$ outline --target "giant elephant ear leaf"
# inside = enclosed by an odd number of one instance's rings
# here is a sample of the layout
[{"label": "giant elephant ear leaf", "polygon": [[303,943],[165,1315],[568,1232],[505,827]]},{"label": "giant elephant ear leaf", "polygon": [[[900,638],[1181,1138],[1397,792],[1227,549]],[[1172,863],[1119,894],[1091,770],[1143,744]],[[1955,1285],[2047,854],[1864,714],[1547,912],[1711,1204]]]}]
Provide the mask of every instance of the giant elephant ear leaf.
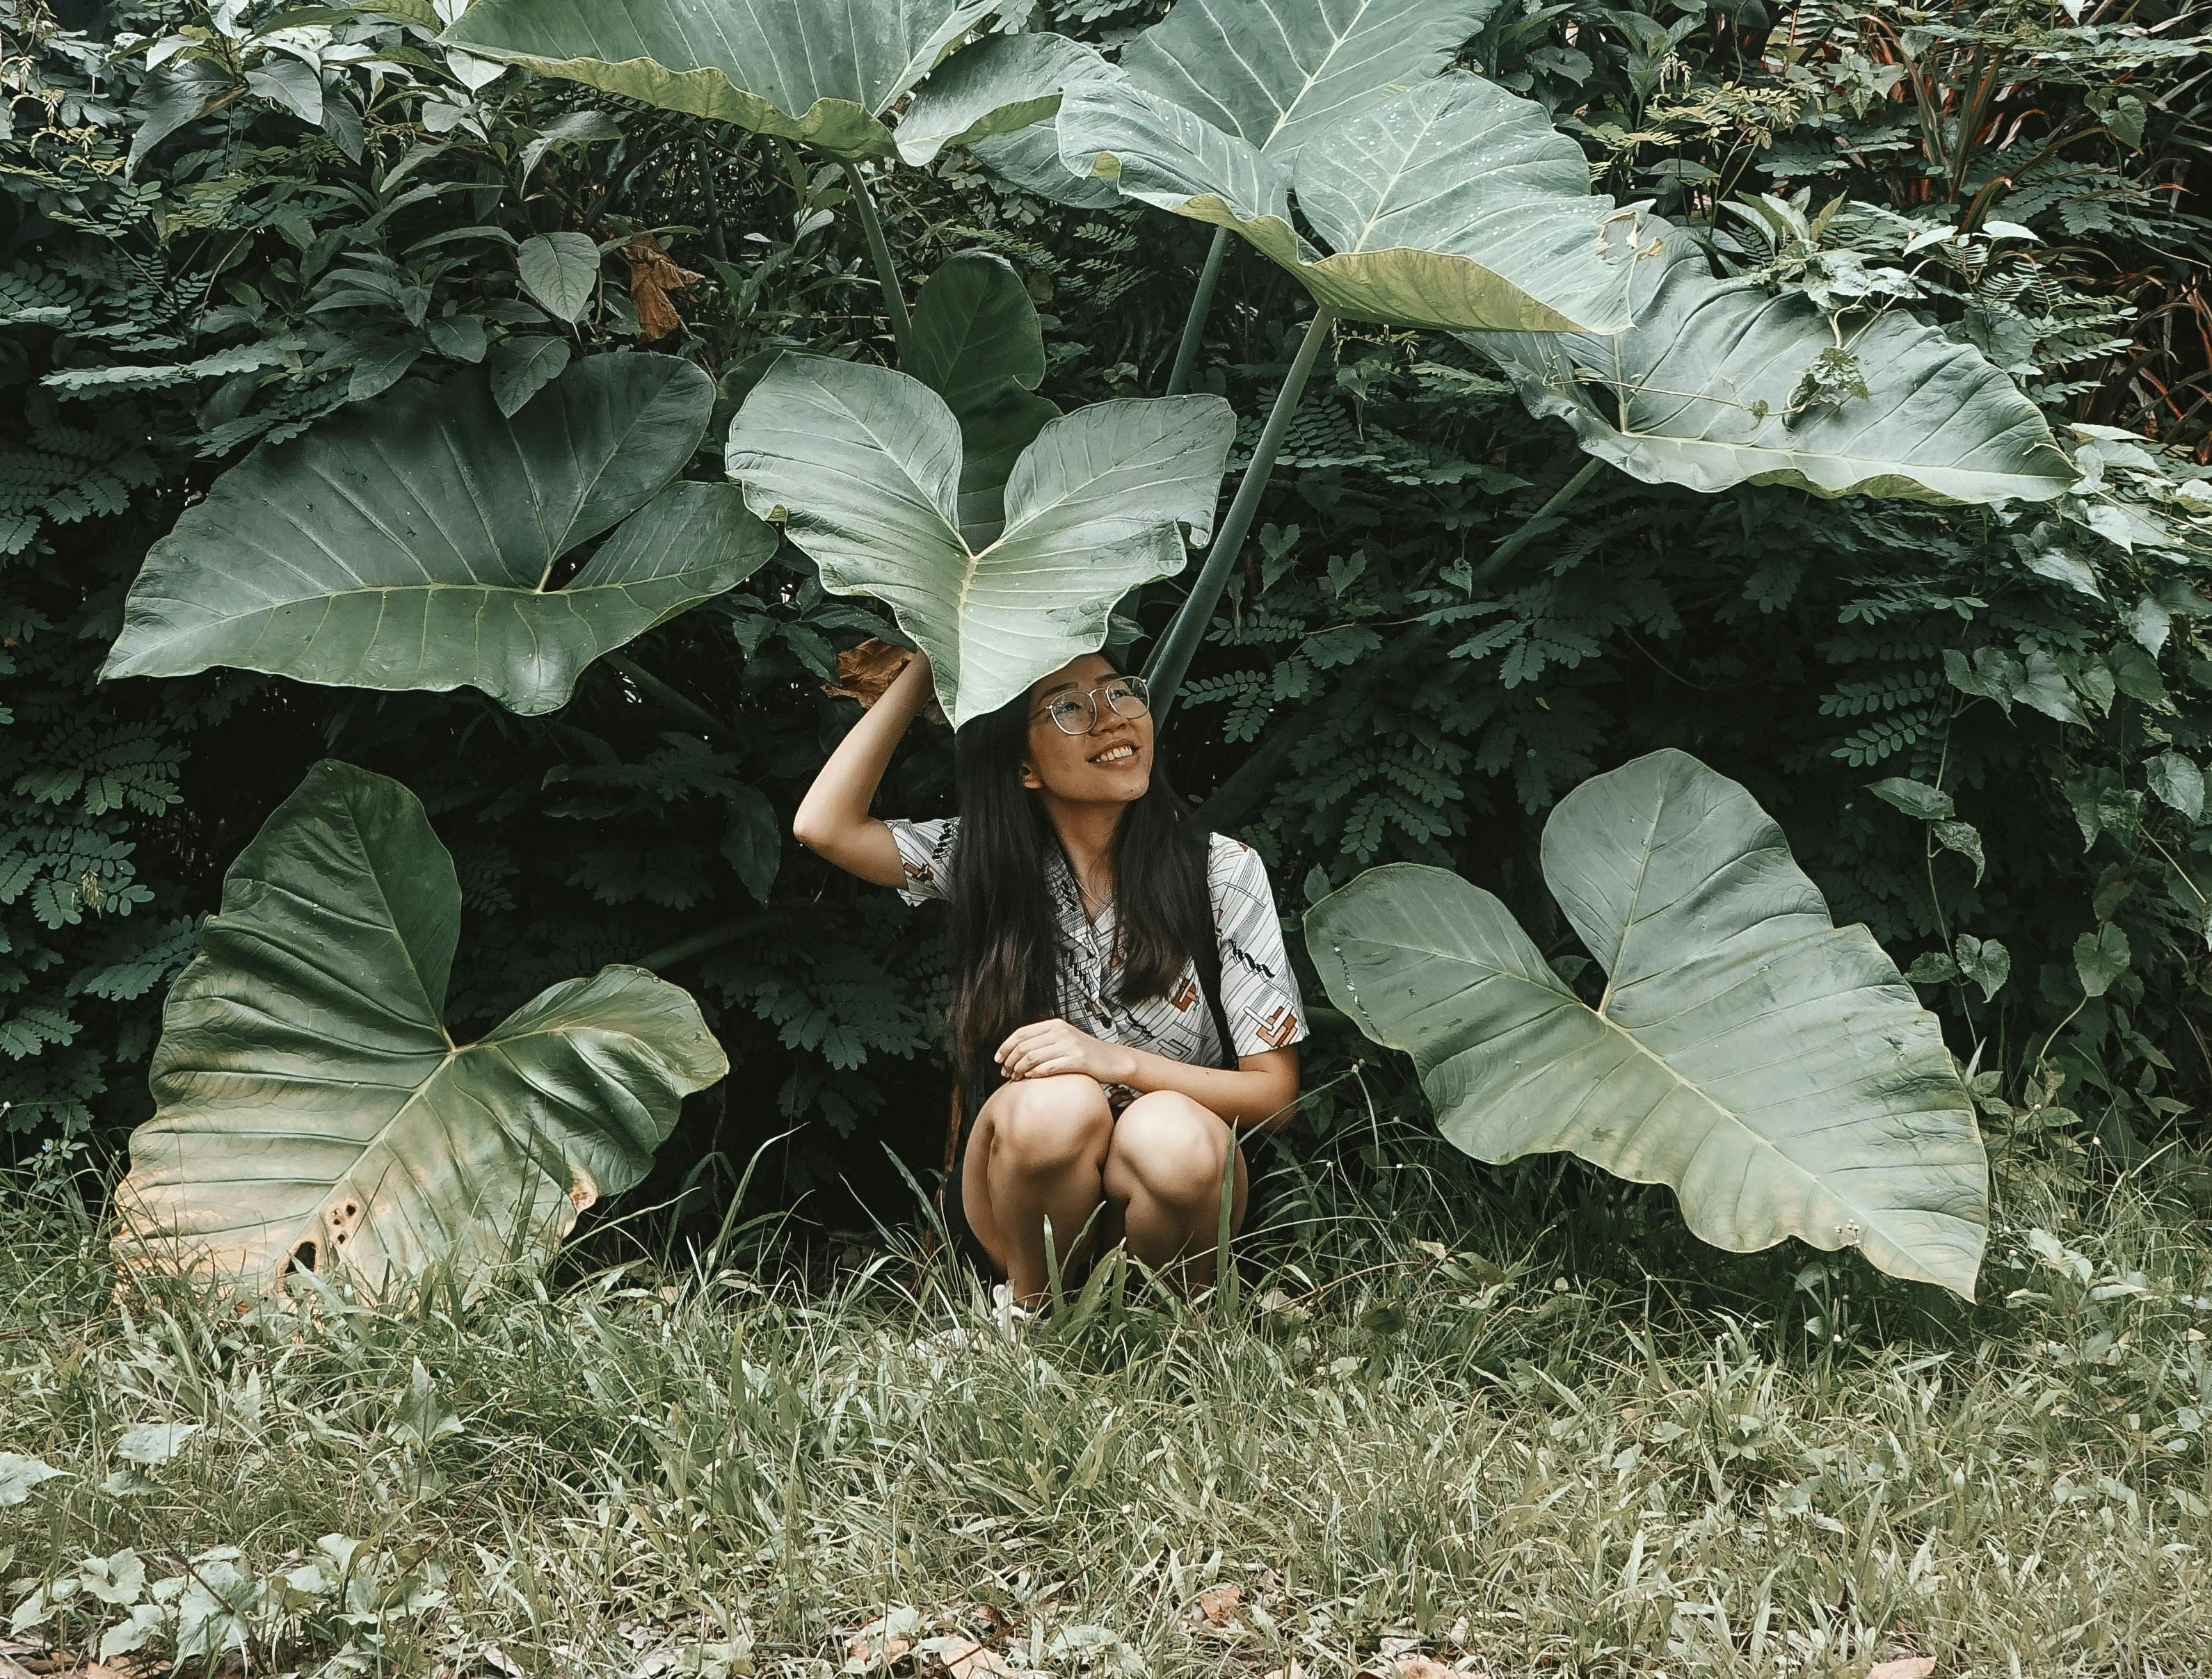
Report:
[{"label": "giant elephant ear leaf", "polygon": [[735,5],[719,0],[477,0],[441,38],[447,46],[577,82],[672,111],[735,124],[753,131],[808,143],[844,159],[889,156],[895,148],[883,118],[975,24],[1000,9],[1004,0],[779,0],[779,3]]},{"label": "giant elephant ear leaf", "polygon": [[1825,496],[1859,493],[1960,503],[2049,499],[2063,492],[2076,477],[2037,407],[1973,350],[1896,310],[1847,330],[1847,356],[1866,392],[1806,406],[1797,392],[1815,362],[1838,352],[1827,318],[1802,295],[1773,295],[1752,281],[1715,279],[1705,256],[1686,233],[1668,229],[1662,258],[1638,263],[1632,302],[1635,325],[1617,335],[1477,333],[1466,340],[1500,364],[1533,412],[1566,419],[1587,451],[1640,479],[1714,492],[1740,483],[1789,484]]},{"label": "giant elephant ear leaf", "polygon": [[[1062,162],[1056,120],[1042,119],[1002,133],[985,134],[967,143],[973,155],[1000,176],[1016,186],[1071,208],[1096,210],[1113,208],[1123,200],[1115,181],[1076,175]],[[1024,85],[1002,85],[994,94],[1009,106],[1018,97],[1027,108],[1041,108],[1031,102],[1049,95],[1054,113],[1064,105],[1066,96],[1085,86],[1124,81],[1122,71],[1089,46],[1070,41],[1040,79]],[[900,126],[902,143],[910,131],[927,132],[951,125],[954,117],[939,106],[939,90],[933,82],[921,89]],[[967,54],[946,67],[945,76],[951,78]]]},{"label": "giant elephant ear leaf", "polygon": [[1036,392],[1046,370],[1042,324],[1025,286],[1010,263],[989,252],[969,252],[951,258],[931,276],[917,294],[903,369],[942,396],[960,428],[963,450],[957,521],[968,544],[980,548],[995,539],[1004,524],[1003,490],[1017,459],[1060,409]]},{"label": "giant elephant ear leaf", "polygon": [[980,546],[963,538],[958,504],[963,453],[959,423],[944,398],[917,380],[886,369],[804,355],[783,356],[748,396],[731,427],[726,462],[757,514],[786,522],[787,533],[816,561],[825,589],[884,600],[906,633],[932,657],[939,700],[956,726],[1002,705],[1044,674],[1103,643],[1111,606],[1132,587],[1180,570],[1187,557],[1182,526],[1206,540],[1234,429],[1233,411],[1218,397],[1195,396],[1103,402],[1049,421],[1015,461],[1004,490],[1004,531]]},{"label": "giant elephant ear leaf", "polygon": [[[518,713],[539,714],[563,704],[588,663],[676,613],[734,586],[773,553],[776,539],[728,485],[672,482],[696,450],[712,409],[713,382],[694,365],[667,356],[618,353],[580,361],[509,417],[501,413],[483,372],[464,373],[445,386],[415,385],[349,410],[294,441],[263,447],[222,477],[150,551],[125,603],[124,626],[101,675],[183,675],[220,665],[259,670],[314,683],[392,690],[479,687]],[[574,576],[556,582],[563,556],[613,529]]]},{"label": "giant elephant ear leaf", "polygon": [[[1188,214],[1185,203],[1209,197],[1254,220],[1305,142],[1439,71],[1495,7],[1491,0],[1179,0],[1164,18],[1132,40],[1117,66],[1056,64],[1062,92],[1115,83],[1127,91],[1108,106],[1137,130],[1090,134],[1121,156],[1121,192]],[[1001,160],[1016,144],[1004,140],[980,155],[1019,184],[1066,201],[1092,179],[1097,149],[1079,137],[1060,160],[1030,143],[1020,149],[1027,169],[1008,168]],[[917,99],[917,108],[937,92],[933,87]]]},{"label": "giant elephant ear leaf", "polygon": [[611,966],[543,991],[473,1043],[456,1044],[443,1020],[462,903],[453,865],[412,794],[397,782],[339,762],[323,761],[272,815],[226,874],[222,906],[167,998],[150,1080],[157,1112],[131,1136],[131,1169],[118,1189],[118,1258],[133,1266],[181,1270],[265,1289],[295,1265],[350,1274],[376,1288],[447,1265],[465,1275],[548,1252],[595,1199],[636,1183],[672,1128],[683,1097],[723,1077],[728,1063],[690,996],[640,968]]},{"label": "giant elephant ear leaf", "polygon": [[1824,1250],[1855,1246],[1882,1270],[1972,1295],[1988,1227],[1987,1166],[1970,1101],[1930,1016],[1864,928],[1838,928],[1775,824],[1742,788],[1685,754],[1669,750],[1593,779],[1562,800],[1546,827],[1541,852],[1547,881],[1607,980],[1595,1009],[1559,978],[1498,899],[1441,869],[1403,864],[1369,871],[1308,912],[1307,946],[1332,998],[1372,1039],[1410,1052],[1446,1138],[1475,1157],[1498,1163],[1537,1152],[1568,1151],[1631,1180],[1673,1185],[1692,1231],[1717,1246],[1748,1252],[1793,1235]]},{"label": "giant elephant ear leaf", "polygon": [[[1096,83],[1068,93],[1057,121],[1063,161],[1072,172],[1113,179],[1127,195],[1236,232],[1295,277],[1317,301],[1345,316],[1407,325],[1486,330],[1612,332],[1626,324],[1638,216],[1590,193],[1580,146],[1554,129],[1543,108],[1464,72],[1447,72],[1345,119],[1310,125],[1286,167],[1257,147],[1206,124],[1187,108],[1130,84]],[[1291,195],[1327,251],[1301,237],[1291,218]]]},{"label": "giant elephant ear leaf", "polygon": [[1066,86],[1090,79],[1113,79],[1119,74],[1091,47],[1053,33],[988,35],[957,54],[923,85],[899,120],[895,143],[903,161],[924,166],[949,147],[984,145],[1054,116]]},{"label": "giant elephant ear leaf", "polygon": [[1280,164],[1287,164],[1303,146],[1407,88],[1438,74],[1497,7],[1495,0],[1179,0],[1165,17],[1133,39],[1121,58],[1121,68],[1136,87],[1180,106]]}]

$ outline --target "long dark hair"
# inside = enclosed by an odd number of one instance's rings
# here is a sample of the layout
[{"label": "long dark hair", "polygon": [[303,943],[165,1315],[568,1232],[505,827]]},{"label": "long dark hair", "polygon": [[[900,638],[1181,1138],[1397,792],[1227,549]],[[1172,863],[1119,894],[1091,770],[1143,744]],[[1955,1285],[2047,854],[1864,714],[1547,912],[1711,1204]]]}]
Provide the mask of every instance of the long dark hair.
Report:
[{"label": "long dark hair", "polygon": [[[1020,768],[1026,755],[1031,697],[1027,692],[961,727],[956,737],[959,834],[949,867],[955,979],[948,1023],[970,1111],[1000,1081],[992,1054],[1008,1034],[1020,1026],[1058,1014],[1059,924],[1047,885],[1050,863],[1065,854],[1037,797],[1021,784]],[[1200,943],[1214,936],[1206,867],[1207,836],[1169,782],[1157,739],[1147,791],[1127,807],[1115,833],[1113,853],[1119,955],[1117,1000],[1130,1004],[1170,995]]]}]

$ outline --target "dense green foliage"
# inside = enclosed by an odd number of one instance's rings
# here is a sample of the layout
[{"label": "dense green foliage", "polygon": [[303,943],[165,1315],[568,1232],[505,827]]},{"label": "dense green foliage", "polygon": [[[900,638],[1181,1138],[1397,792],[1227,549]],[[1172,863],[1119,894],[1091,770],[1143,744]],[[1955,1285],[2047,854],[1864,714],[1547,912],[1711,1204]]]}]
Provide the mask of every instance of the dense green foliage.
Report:
[{"label": "dense green foliage", "polygon": [[[2194,575],[2207,506],[2203,226],[2184,203],[2202,127],[2198,46],[2164,8],[1804,6],[1784,19],[1752,1],[1709,13],[1587,5],[1500,9],[1468,62],[1554,111],[1616,199],[1646,198],[1741,273],[1834,320],[1900,295],[2013,374],[2058,426],[2084,482],[2057,504],[2015,518],[1740,485],[1708,496],[1600,470],[1568,508],[1527,524],[1579,465],[1567,426],[1530,417],[1481,353],[1449,338],[1346,325],[1328,350],[1179,715],[1180,781],[1266,852],[1288,901],[1393,857],[1448,864],[1500,892],[1547,955],[1577,959],[1534,870],[1541,816],[1576,782],[1656,745],[1684,747],[1739,781],[1779,819],[1841,922],[1864,920],[1923,986],[1997,1128],[2052,1127],[2132,1150],[2188,1129],[2212,1084],[2203,1029],[2212,836],[2202,824],[2212,674]],[[315,758],[335,755],[404,781],[454,851],[471,932],[453,971],[456,1026],[485,1025],[550,983],[609,962],[646,962],[695,991],[737,1068],[663,1155],[670,1177],[802,1121],[799,1181],[847,1162],[856,1131],[932,1162],[941,1104],[932,1017],[942,958],[933,925],[786,846],[782,824],[851,703],[823,695],[838,650],[886,627],[872,607],[828,599],[796,552],[586,672],[565,709],[523,719],[475,692],[365,694],[237,672],[94,684],[144,553],[240,452],[415,379],[483,378],[504,411],[584,354],[643,339],[697,360],[719,382],[702,478],[728,418],[781,348],[892,360],[846,174],[787,143],[445,52],[423,0],[283,18],[256,9],[40,8],[9,0],[2,25],[0,385],[20,398],[0,417],[0,1100],[13,1138],[62,1144],[137,1122],[159,1004],[232,857]],[[1161,391],[1206,233],[1129,208],[1073,213],[1006,186],[957,151],[884,180],[889,237],[914,276],[975,246],[1011,260],[1046,313],[1044,396],[1063,405]],[[1288,275],[1248,252],[1231,254],[1198,379],[1254,424],[1291,354],[1301,295]],[[937,809],[950,778],[941,733],[902,757],[885,808]],[[1111,42],[1160,9],[1059,0],[1038,21]],[[1843,347],[1788,407],[1847,410],[1870,374]],[[1324,1086],[1358,1040],[1323,1030],[1309,1083]],[[1148,632],[1172,610],[1172,584],[1124,608]]]}]

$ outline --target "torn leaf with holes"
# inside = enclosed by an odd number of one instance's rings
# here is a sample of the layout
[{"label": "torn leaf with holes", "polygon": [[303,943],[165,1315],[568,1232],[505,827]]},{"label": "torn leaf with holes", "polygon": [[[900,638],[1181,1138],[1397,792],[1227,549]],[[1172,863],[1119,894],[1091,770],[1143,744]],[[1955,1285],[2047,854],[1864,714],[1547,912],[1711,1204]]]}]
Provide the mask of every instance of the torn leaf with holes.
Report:
[{"label": "torn leaf with holes", "polygon": [[279,807],[226,874],[222,909],[204,928],[200,951],[170,991],[150,1080],[158,1111],[132,1135],[130,1172],[118,1189],[119,1261],[266,1289],[292,1268],[344,1269],[374,1289],[416,1279],[441,1266],[471,1280],[503,1263],[543,1258],[599,1197],[636,1183],[673,1124],[683,1097],[719,1080],[728,1063],[690,996],[640,968],[616,965],[549,988],[473,1043],[456,1043],[442,1018],[462,904],[454,866],[414,795],[395,781],[325,759]]}]

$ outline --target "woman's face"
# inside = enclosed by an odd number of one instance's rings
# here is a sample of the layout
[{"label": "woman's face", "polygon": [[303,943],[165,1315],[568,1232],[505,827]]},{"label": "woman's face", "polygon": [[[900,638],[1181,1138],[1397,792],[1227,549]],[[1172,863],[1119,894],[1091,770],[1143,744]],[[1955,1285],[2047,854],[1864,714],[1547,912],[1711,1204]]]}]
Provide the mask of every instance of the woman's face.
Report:
[{"label": "woman's face", "polygon": [[1027,746],[1022,774],[1023,785],[1067,803],[1127,804],[1142,797],[1151,785],[1155,730],[1151,715],[1127,719],[1114,711],[1101,694],[1096,699],[1097,721],[1088,733],[1066,734],[1045,709],[1057,701],[1073,699],[1083,704],[1085,696],[1123,674],[1104,654],[1093,653],[1083,656],[1036,684],[1030,692]]}]

